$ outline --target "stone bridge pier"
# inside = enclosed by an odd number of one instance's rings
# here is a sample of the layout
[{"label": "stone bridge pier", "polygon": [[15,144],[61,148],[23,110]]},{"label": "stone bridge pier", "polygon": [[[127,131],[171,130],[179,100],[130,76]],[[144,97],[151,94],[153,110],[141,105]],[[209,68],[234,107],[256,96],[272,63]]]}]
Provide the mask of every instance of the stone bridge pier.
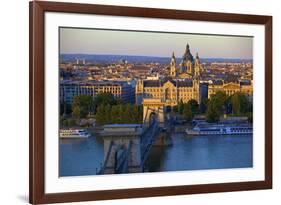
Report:
[{"label": "stone bridge pier", "polygon": [[[100,170],[97,174],[104,174],[127,173],[138,173],[144,171],[144,165],[146,160],[153,145],[156,141],[160,133],[159,132],[164,126],[165,121],[165,117],[164,104],[161,99],[143,99],[143,124],[112,124],[104,126],[104,130],[100,133],[103,138],[104,142],[104,159],[103,164]],[[157,145],[164,144],[164,140],[160,141],[158,139]],[[162,133],[163,137],[160,138],[166,139],[165,134]]]},{"label": "stone bridge pier", "polygon": [[123,169],[122,173],[135,173],[142,172],[141,159],[141,147],[140,143],[141,129],[140,125],[135,124],[115,125],[106,125],[103,132],[101,134],[103,138],[104,142],[104,163],[100,171],[100,174],[112,174],[117,173],[118,166]]}]

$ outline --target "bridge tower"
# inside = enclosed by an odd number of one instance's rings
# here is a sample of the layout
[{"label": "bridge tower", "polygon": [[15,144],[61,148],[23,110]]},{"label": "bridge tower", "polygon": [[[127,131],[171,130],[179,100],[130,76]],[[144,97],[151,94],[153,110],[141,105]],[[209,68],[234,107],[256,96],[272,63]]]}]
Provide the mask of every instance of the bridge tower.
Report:
[{"label": "bridge tower", "polygon": [[135,173],[142,172],[141,152],[140,137],[141,133],[142,135],[142,130],[139,124],[114,124],[110,125],[105,125],[103,131],[101,135],[104,141],[104,161],[102,166],[98,174],[104,174],[125,173]]},{"label": "bridge tower", "polygon": [[161,99],[143,99],[143,126],[146,127],[150,127],[148,126],[154,122],[152,121],[156,120],[158,123],[159,127],[163,127],[164,125],[165,116],[164,115],[164,101],[163,103]]}]

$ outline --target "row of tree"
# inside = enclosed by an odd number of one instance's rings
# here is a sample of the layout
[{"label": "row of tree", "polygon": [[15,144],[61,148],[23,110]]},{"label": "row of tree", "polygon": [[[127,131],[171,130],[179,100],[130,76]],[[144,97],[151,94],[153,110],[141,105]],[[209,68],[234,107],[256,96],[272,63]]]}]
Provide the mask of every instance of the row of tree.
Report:
[{"label": "row of tree", "polygon": [[181,99],[178,104],[178,105],[173,108],[173,111],[180,114],[184,116],[184,117],[187,121],[191,121],[193,119],[194,115],[199,113],[199,105],[197,101],[193,99],[192,99],[187,102],[188,103],[183,103],[183,102]]},{"label": "row of tree", "polygon": [[199,109],[199,105],[196,100],[192,99],[185,104],[181,99],[178,105],[173,108],[173,111],[182,115],[187,121],[191,121],[196,113],[206,114],[206,118],[208,122],[218,122],[221,115],[226,114],[234,116],[247,116],[250,122],[252,119],[252,102],[250,102],[245,94],[241,93],[236,93],[228,97],[224,92],[219,91],[211,96],[210,99],[206,99],[203,104],[206,109],[202,110]]},{"label": "row of tree", "polygon": [[221,115],[226,114],[227,114],[235,116],[247,116],[250,122],[251,120],[252,122],[252,113],[253,111],[252,102],[250,102],[245,94],[241,93],[236,93],[230,96],[228,96],[223,92],[220,91],[212,95],[205,103],[207,108],[206,113],[206,117],[208,122],[218,122]]},{"label": "row of tree", "polygon": [[[131,104],[125,104],[120,101],[115,99],[111,93],[99,93],[93,100],[93,97],[88,95],[83,95],[75,96],[71,108],[71,114],[73,119],[77,119],[86,118],[91,114],[96,116],[97,123],[101,124],[110,123],[141,123],[143,115],[142,106],[135,105]],[[246,95],[242,93],[236,93],[231,96],[227,96],[224,92],[218,92],[213,94],[210,98],[203,102],[205,107],[206,107],[206,111],[200,112],[199,105],[196,100],[192,99],[185,103],[181,100],[179,102],[177,106],[173,107],[173,111],[183,116],[187,121],[191,121],[195,114],[202,113],[206,114],[207,122],[215,122],[219,121],[221,115],[226,114],[237,116],[248,116],[249,120],[252,121],[252,103],[248,99]]]},{"label": "row of tree", "polygon": [[96,122],[99,124],[121,123],[142,123],[143,113],[142,106],[130,104],[126,104],[110,105],[109,104],[105,105],[101,104],[103,105],[98,106],[96,114]]},{"label": "row of tree", "polygon": [[113,94],[109,93],[99,93],[93,100],[93,97],[89,95],[79,95],[74,97],[71,109],[72,111],[71,113],[74,118],[76,119],[85,118],[90,114],[96,114],[97,112],[98,107],[102,105],[104,106],[108,105],[111,106],[121,104],[122,102],[118,100],[115,100]]},{"label": "row of tree", "polygon": [[[71,108],[71,112],[72,119],[71,123],[73,123],[73,120],[77,120],[89,117],[91,115],[95,115],[96,121],[98,124],[121,123],[141,123],[142,121],[143,114],[142,110],[142,106],[131,104],[125,104],[121,101],[115,99],[111,93],[101,93],[97,94],[95,98],[89,95],[83,95],[75,96]],[[62,120],[65,124],[69,124],[70,120],[65,120],[67,119],[62,118]]]}]

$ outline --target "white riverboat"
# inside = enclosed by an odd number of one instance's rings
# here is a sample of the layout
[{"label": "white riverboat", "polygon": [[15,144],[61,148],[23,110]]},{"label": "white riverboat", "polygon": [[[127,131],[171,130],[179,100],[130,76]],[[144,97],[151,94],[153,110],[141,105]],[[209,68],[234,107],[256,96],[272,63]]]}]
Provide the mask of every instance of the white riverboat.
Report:
[{"label": "white riverboat", "polygon": [[189,135],[246,135],[251,134],[253,133],[253,129],[251,124],[247,123],[241,124],[223,124],[205,123],[198,123],[191,129],[187,128],[185,132]]},{"label": "white riverboat", "polygon": [[59,134],[60,138],[87,138],[91,136],[85,129],[60,129],[60,133]]}]

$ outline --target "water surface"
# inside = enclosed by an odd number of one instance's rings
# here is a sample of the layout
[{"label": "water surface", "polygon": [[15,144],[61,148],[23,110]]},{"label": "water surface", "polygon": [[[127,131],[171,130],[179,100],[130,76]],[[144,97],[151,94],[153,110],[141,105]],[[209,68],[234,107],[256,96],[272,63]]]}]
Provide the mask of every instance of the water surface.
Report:
[{"label": "water surface", "polygon": [[[205,136],[189,137],[182,133],[172,135],[173,145],[164,147],[153,147],[147,161],[145,167],[148,172],[170,171],[191,170],[211,169],[234,168],[238,168],[253,167],[253,139],[252,135],[210,136]],[[95,175],[97,169],[99,169],[103,160],[103,142],[101,138],[97,137],[91,137],[87,139],[60,139],[60,176],[70,176]]]}]

